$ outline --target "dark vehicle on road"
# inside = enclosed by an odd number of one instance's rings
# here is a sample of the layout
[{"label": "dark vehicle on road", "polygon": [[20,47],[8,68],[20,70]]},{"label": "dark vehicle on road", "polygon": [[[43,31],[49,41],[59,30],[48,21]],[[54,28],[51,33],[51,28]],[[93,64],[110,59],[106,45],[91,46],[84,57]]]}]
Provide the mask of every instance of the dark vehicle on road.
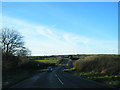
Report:
[{"label": "dark vehicle on road", "polygon": [[52,67],[48,67],[47,70],[47,72],[52,72],[53,70],[53,68]]}]

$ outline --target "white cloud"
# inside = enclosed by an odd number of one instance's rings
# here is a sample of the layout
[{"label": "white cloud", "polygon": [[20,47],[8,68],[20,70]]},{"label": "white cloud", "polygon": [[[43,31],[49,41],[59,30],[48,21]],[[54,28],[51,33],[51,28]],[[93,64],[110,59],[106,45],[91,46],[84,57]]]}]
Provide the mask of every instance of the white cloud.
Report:
[{"label": "white cloud", "polygon": [[63,35],[63,36],[66,41],[74,43],[72,42],[75,41],[76,43],[80,43],[87,44],[90,42],[90,38],[85,37],[80,35],[76,35],[68,33],[66,34]]},{"label": "white cloud", "polygon": [[42,35],[43,36],[48,38],[49,39],[59,38],[56,36],[56,34],[52,28],[43,26],[37,26],[39,27],[35,27],[38,34]]},{"label": "white cloud", "polygon": [[19,31],[25,38],[26,46],[31,50],[33,55],[44,55],[61,54],[69,54],[86,53],[117,53],[117,41],[106,41],[98,40],[87,37],[71,32],[62,31],[57,29],[52,26],[47,26],[39,25],[22,20],[9,17],[5,16],[3,16],[3,26],[6,27],[13,28]]}]

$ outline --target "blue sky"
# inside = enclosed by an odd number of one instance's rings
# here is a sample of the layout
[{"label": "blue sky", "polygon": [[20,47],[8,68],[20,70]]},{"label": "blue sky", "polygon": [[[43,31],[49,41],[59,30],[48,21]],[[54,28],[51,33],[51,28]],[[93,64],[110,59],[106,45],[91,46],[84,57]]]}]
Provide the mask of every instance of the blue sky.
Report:
[{"label": "blue sky", "polygon": [[15,2],[4,2],[2,5],[3,22],[3,26],[6,27],[13,28],[19,31],[24,37],[26,43],[26,47],[27,47],[32,51],[32,55],[46,55],[67,54],[99,54],[97,53],[106,54],[117,54],[118,52],[118,3],[116,2],[47,2]]}]

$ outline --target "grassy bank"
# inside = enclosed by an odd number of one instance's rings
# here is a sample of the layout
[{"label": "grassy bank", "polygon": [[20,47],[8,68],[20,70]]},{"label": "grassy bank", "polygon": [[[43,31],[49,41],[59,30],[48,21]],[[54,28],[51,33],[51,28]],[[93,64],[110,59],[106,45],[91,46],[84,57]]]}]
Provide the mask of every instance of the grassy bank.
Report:
[{"label": "grassy bank", "polygon": [[[35,69],[37,70],[33,69],[19,69],[12,71],[4,73],[2,73],[2,88],[8,88],[18,83],[19,83],[19,82],[31,77],[36,74],[41,72],[45,72],[46,70],[46,68],[41,68],[43,69]],[[53,67],[55,67],[54,65]]]},{"label": "grassy bank", "polygon": [[81,77],[89,79],[94,80],[98,82],[103,83],[107,85],[112,86],[119,88],[120,88],[120,75],[112,75],[102,74],[98,72],[72,72],[73,74]]},{"label": "grassy bank", "polygon": [[109,55],[107,56],[90,56],[83,58],[85,59],[80,59],[74,62],[74,67],[77,71],[86,72],[99,72],[104,74],[115,75],[120,74],[120,56],[114,55]]},{"label": "grassy bank", "polygon": [[76,76],[77,76],[88,79],[92,80],[105,84],[109,86],[111,86],[115,87],[120,88],[120,75],[109,75],[97,72],[79,72],[77,71],[73,68],[69,69],[64,69],[64,71],[72,74]]},{"label": "grassy bank", "polygon": [[35,74],[38,73],[38,70],[32,69],[18,69],[16,70],[2,73],[3,77],[2,75],[2,88],[8,88],[17,83],[25,79],[30,77]]},{"label": "grassy bank", "polygon": [[107,55],[97,56],[93,55],[95,56],[88,56],[84,58],[74,61],[74,63],[72,64],[74,64],[73,68],[64,69],[64,71],[68,72],[77,76],[78,76],[89,79],[94,80],[98,82],[103,83],[107,85],[112,86],[119,88],[120,88],[120,57],[116,55]]}]

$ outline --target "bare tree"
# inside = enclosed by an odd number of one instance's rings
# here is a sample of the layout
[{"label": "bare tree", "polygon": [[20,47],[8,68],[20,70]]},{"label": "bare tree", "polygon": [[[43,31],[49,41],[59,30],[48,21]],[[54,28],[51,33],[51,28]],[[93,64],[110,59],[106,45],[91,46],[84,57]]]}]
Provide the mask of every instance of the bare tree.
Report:
[{"label": "bare tree", "polygon": [[1,39],[2,46],[2,50],[3,54],[13,54],[14,55],[17,51],[19,49],[24,46],[23,38],[20,34],[20,33],[12,29],[7,28],[3,28],[2,31],[2,41]]},{"label": "bare tree", "polygon": [[23,47],[15,53],[17,54],[15,55],[20,56],[30,56],[31,54],[31,52],[28,48],[24,47]]},{"label": "bare tree", "polygon": [[4,70],[2,71],[6,70],[5,71],[7,70],[14,69],[23,65],[24,64],[29,62],[29,60],[27,56],[29,56],[31,53],[29,49],[24,46],[24,43],[23,38],[20,33],[12,29],[6,28],[1,29],[2,32],[0,32],[0,45],[2,48],[2,65]]}]

